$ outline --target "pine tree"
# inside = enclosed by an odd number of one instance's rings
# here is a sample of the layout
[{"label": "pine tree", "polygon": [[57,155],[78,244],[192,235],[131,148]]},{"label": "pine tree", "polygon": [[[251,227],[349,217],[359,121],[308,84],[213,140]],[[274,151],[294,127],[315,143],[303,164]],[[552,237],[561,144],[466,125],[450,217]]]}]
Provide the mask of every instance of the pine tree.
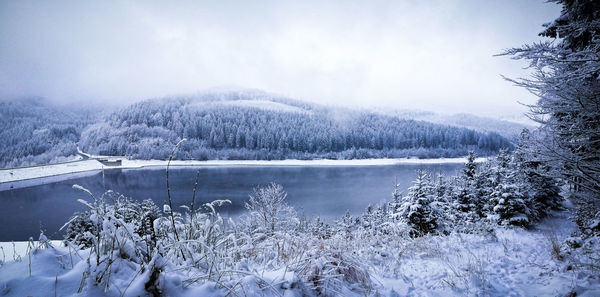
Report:
[{"label": "pine tree", "polygon": [[347,211],[343,217],[342,218],[342,219],[337,222],[338,227],[346,234],[346,238],[350,239],[349,240],[353,239],[352,236],[352,231],[355,227],[355,221],[353,217],[351,216],[349,211]]},{"label": "pine tree", "polygon": [[418,170],[416,179],[408,190],[408,195],[402,198],[403,203],[399,215],[412,229],[411,236],[418,236],[434,232],[438,226],[436,216],[430,204],[432,201],[432,189],[430,183],[429,185],[427,174],[420,170]]},{"label": "pine tree", "polygon": [[550,210],[556,210],[560,209],[563,201],[556,179],[548,175],[549,170],[546,168],[541,168],[532,172],[528,179],[529,184],[531,189],[529,193],[531,201],[532,207],[535,211],[535,215],[538,220],[548,215]]},{"label": "pine tree", "polygon": [[474,221],[484,216],[485,195],[481,190],[482,185],[480,175],[477,164],[475,162],[476,157],[473,151],[470,151],[462,174],[457,181],[457,186],[455,191],[453,194],[453,208],[458,211],[457,215],[460,219],[468,221]]},{"label": "pine tree", "polygon": [[544,133],[537,146],[543,161],[562,174],[563,178],[574,183],[576,187],[586,192],[590,192],[596,201],[600,190],[600,104],[600,57],[600,1],[550,0],[562,6],[561,14],[556,20],[543,25],[547,28],[539,35],[557,40],[531,44],[508,50],[503,55],[510,55],[514,59],[529,60],[532,71],[531,78],[516,80],[509,80],[517,85],[525,88],[539,97],[538,102],[530,108],[530,117],[541,124],[540,128]]},{"label": "pine tree", "polygon": [[331,237],[331,231],[329,225],[323,222],[319,215],[309,227],[309,229],[313,235],[320,239],[326,239],[330,237]]},{"label": "pine tree", "polygon": [[533,218],[537,220],[541,219],[547,215],[550,211],[559,209],[562,203],[562,197],[558,186],[558,182],[552,175],[549,166],[545,165],[540,161],[540,157],[535,148],[531,148],[536,144],[532,140],[533,136],[528,129],[523,129],[520,135],[518,146],[514,153],[513,162],[514,170],[516,170],[517,179],[523,192],[527,195],[529,205],[531,209]]},{"label": "pine tree", "polygon": [[374,217],[374,210],[372,205],[370,203],[363,214],[361,219],[363,228],[368,229],[369,229],[373,228],[374,224],[373,222],[374,220],[373,215]]},{"label": "pine tree", "polygon": [[483,218],[488,214],[493,212],[493,208],[495,205],[493,200],[492,195],[497,185],[495,182],[496,178],[496,174],[493,167],[492,162],[489,161],[484,163],[479,166],[479,170],[475,180],[475,192],[474,194],[477,198],[480,204],[480,214]]},{"label": "pine tree", "polygon": [[516,184],[507,182],[499,184],[493,194],[498,202],[493,210],[498,216],[498,222],[501,224],[519,226],[525,227],[529,225],[530,221],[531,212],[526,202],[526,198],[520,191]]},{"label": "pine tree", "polygon": [[484,207],[481,205],[476,205],[476,201],[474,195],[474,191],[470,187],[468,181],[461,180],[457,186],[452,194],[453,198],[452,205],[452,214],[454,215],[454,219],[460,224],[471,223],[478,221],[481,216],[480,216],[478,211]]},{"label": "pine tree", "polygon": [[453,207],[449,193],[452,193],[452,188],[449,184],[445,179],[443,174],[439,173],[437,176],[437,181],[433,184],[432,188],[433,200],[430,205],[435,215],[438,226],[438,229],[442,230],[446,233],[450,231],[450,228],[454,219],[454,211]]},{"label": "pine tree", "polygon": [[467,159],[467,161],[463,170],[464,175],[468,181],[472,181],[474,180],[477,168],[477,164],[475,162],[476,157],[474,152],[470,150]]},{"label": "pine tree", "polygon": [[467,186],[463,183],[457,190],[455,194],[454,203],[454,208],[459,211],[464,213],[473,212],[475,211],[475,206],[473,203],[473,199],[471,194]]},{"label": "pine tree", "polygon": [[78,212],[74,213],[67,226],[66,231],[65,239],[78,246],[87,248],[93,246],[94,239],[92,234],[96,234],[98,230],[97,224],[94,224],[90,218],[91,212],[89,211],[85,211],[83,212]]},{"label": "pine tree", "polygon": [[488,186],[491,190],[490,195],[485,207],[485,210],[492,213],[494,208],[498,203],[500,197],[494,194],[499,188],[502,185],[506,183],[513,182],[506,179],[509,177],[512,177],[509,166],[510,166],[511,162],[510,163],[511,158],[509,154],[506,150],[501,150],[491,165],[488,171],[489,175],[489,182]]},{"label": "pine tree", "polygon": [[399,211],[402,205],[402,193],[400,190],[400,185],[396,182],[394,185],[394,189],[392,193],[392,200],[389,204],[388,208],[389,214],[393,219],[398,219],[398,217],[394,214],[397,214]]},{"label": "pine tree", "polygon": [[440,172],[437,176],[436,182],[434,185],[434,191],[435,195],[438,199],[439,200],[448,200],[446,195],[449,187],[448,183],[446,182],[444,174]]}]

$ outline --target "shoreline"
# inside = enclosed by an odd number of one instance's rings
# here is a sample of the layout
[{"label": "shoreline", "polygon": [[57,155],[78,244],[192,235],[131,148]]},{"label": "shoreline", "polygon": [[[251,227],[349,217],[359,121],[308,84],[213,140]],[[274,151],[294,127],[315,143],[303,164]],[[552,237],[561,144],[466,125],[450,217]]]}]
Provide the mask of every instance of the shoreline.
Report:
[{"label": "shoreline", "polygon": [[[89,159],[65,163],[42,165],[38,166],[6,169],[0,169],[0,191],[9,190],[70,179],[72,175],[78,175],[84,173],[94,174],[103,170],[126,169],[140,169],[152,167],[167,167],[168,160],[136,160],[122,159],[122,165],[106,166],[94,159]],[[432,164],[465,163],[466,157],[458,158],[440,158],[432,159],[398,158],[363,159],[341,160],[324,159],[308,160],[287,159],[283,160],[208,160],[204,161],[192,160],[172,160],[170,166],[175,167],[247,167],[321,166],[327,167],[332,166],[388,166],[405,164],[409,165]],[[482,162],[487,158],[477,158],[476,162]]]}]

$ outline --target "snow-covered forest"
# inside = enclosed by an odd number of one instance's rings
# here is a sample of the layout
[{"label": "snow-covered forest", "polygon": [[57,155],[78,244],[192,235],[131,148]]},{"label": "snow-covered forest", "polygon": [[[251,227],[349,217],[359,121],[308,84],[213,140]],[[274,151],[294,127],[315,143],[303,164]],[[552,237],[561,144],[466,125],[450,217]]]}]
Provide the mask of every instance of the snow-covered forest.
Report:
[{"label": "snow-covered forest", "polygon": [[135,159],[167,159],[173,147],[180,139],[187,139],[174,158],[199,160],[218,159],[252,160],[307,159],[323,158],[336,159],[392,158],[410,157],[429,158],[465,156],[470,149],[481,155],[495,154],[502,148],[513,148],[510,140],[494,131],[480,132],[460,127],[406,119],[374,112],[323,106],[277,96],[255,90],[236,90],[206,92],[195,96],[146,100],[104,115],[90,108],[55,106],[50,102],[37,98],[15,102],[0,101],[1,124],[3,141],[0,145],[0,167],[13,167],[53,163],[74,159],[77,145],[86,152],[103,155],[126,156]]},{"label": "snow-covered forest", "polygon": [[348,110],[305,103],[283,98],[272,97],[267,93],[256,91],[230,91],[232,92],[209,93],[190,98],[171,98],[141,102],[113,113],[107,120],[87,128],[82,134],[80,143],[83,150],[97,154],[110,155],[126,155],[138,159],[164,159],[168,157],[172,146],[180,139],[189,139],[182,146],[175,159],[298,159],[321,158],[344,159],[390,157],[416,157],[425,158],[465,156],[470,149],[485,156],[497,152],[503,148],[511,148],[512,144],[505,138],[494,132],[482,133],[467,129],[404,119],[358,110]]},{"label": "snow-covered forest", "polygon": [[53,163],[70,160],[75,156],[77,145],[82,130],[96,120],[96,113],[87,108],[65,107],[59,107],[40,98],[28,98],[18,102],[0,100],[0,148],[0,167],[11,167]]}]

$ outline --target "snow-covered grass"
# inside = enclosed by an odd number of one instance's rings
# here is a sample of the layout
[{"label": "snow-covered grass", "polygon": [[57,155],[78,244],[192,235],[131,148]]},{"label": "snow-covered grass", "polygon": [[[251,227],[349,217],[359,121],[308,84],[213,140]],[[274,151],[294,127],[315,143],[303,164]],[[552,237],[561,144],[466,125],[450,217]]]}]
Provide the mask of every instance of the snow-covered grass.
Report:
[{"label": "snow-covered grass", "polygon": [[[593,259],[576,250],[561,245],[562,259],[557,259],[552,250],[551,234],[562,243],[576,227],[568,219],[568,213],[560,212],[542,222],[536,229],[528,230],[499,227],[490,232],[454,233],[447,236],[431,235],[410,239],[401,229],[388,229],[388,234],[360,228],[349,233],[340,232],[325,238],[284,231],[269,235],[247,234],[253,239],[248,241],[231,240],[232,235],[244,238],[243,234],[232,234],[214,239],[243,243],[238,249],[226,243],[217,251],[218,244],[209,242],[198,250],[209,249],[205,256],[220,260],[211,267],[194,267],[194,261],[211,263],[211,259],[189,259],[177,266],[164,261],[183,261],[179,258],[155,257],[148,263],[140,265],[118,253],[112,256],[110,270],[103,270],[103,265],[94,265],[93,249],[77,250],[52,242],[52,246],[32,250],[18,259],[9,258],[0,265],[0,296],[143,296],[148,295],[148,281],[152,279],[153,267],[161,267],[157,282],[164,294],[172,296],[292,296],[317,295],[356,296],[484,296],[566,296],[575,292],[579,296],[599,296],[600,284],[597,270],[581,264]],[[106,278],[106,273],[111,274],[107,283],[94,284],[99,276]],[[226,262],[238,263],[225,270]],[[27,249],[27,243],[17,243]]]},{"label": "snow-covered grass", "polygon": [[[569,258],[557,259],[553,251],[551,237],[556,236],[557,242],[563,242],[576,227],[566,217],[567,213],[555,213],[556,217],[546,220],[537,228],[533,230],[498,228],[488,233],[454,233],[448,236],[429,236],[416,239],[403,253],[397,275],[384,275],[381,280],[382,286],[389,292],[393,290],[402,296],[410,295],[419,296],[567,296],[573,292],[580,296],[598,296],[600,292],[599,273],[591,269],[575,269],[576,263],[594,260],[580,254],[581,250],[573,251],[561,244],[561,252],[566,256],[568,249],[572,253]],[[561,234],[551,233],[556,231]]]}]

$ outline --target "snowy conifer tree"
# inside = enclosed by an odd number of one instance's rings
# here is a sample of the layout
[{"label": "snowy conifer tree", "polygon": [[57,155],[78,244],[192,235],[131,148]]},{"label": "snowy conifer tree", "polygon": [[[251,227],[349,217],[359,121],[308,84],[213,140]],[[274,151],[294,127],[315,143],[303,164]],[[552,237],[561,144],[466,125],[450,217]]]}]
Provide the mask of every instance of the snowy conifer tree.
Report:
[{"label": "snowy conifer tree", "polygon": [[510,81],[525,88],[539,97],[538,102],[530,107],[530,117],[541,125],[539,129],[543,135],[537,142],[536,149],[540,155],[540,161],[550,166],[572,185],[577,194],[572,199],[581,208],[595,208],[600,213],[600,127],[600,98],[599,94],[600,82],[600,1],[550,0],[562,6],[561,15],[553,21],[543,25],[547,28],[539,35],[556,40],[530,44],[508,50],[503,54],[510,55],[514,59],[521,59],[530,61],[531,77]]},{"label": "snowy conifer tree", "polygon": [[529,225],[531,212],[526,202],[526,197],[522,195],[516,184],[500,184],[497,188],[493,195],[497,197],[498,203],[494,208],[494,212],[498,215],[499,223],[518,226],[525,226]]},{"label": "snowy conifer tree", "polygon": [[456,183],[457,185],[453,194],[453,206],[457,213],[458,219],[469,221],[474,221],[483,216],[483,211],[486,197],[481,188],[483,186],[477,164],[475,162],[476,157],[474,152],[470,151],[462,175],[458,177]]},{"label": "snowy conifer tree", "polygon": [[434,232],[438,225],[436,215],[430,204],[432,201],[432,189],[428,179],[427,174],[420,170],[418,170],[416,179],[408,190],[408,195],[402,198],[403,203],[398,215],[413,229],[412,236],[418,236]]},{"label": "snowy conifer tree", "polygon": [[454,202],[453,204],[455,209],[460,212],[466,213],[474,211],[475,207],[472,196],[465,182],[457,188],[457,190],[454,194]]},{"label": "snowy conifer tree", "polygon": [[349,211],[347,211],[345,215],[337,222],[338,227],[345,232],[346,236],[348,239],[352,239],[352,232],[355,227],[355,221],[353,217],[351,216]]},{"label": "snowy conifer tree", "polygon": [[492,194],[492,198],[495,202],[495,206],[493,208],[494,213],[498,216],[498,222],[507,225],[522,226],[524,227],[529,225],[532,213],[527,203],[527,196],[523,193],[519,187],[519,185],[514,178],[514,173],[507,169],[507,170],[501,172],[502,176],[499,183]]},{"label": "snowy conifer tree", "polygon": [[465,168],[463,169],[464,175],[468,181],[471,181],[475,179],[476,169],[477,171],[477,165],[475,162],[476,157],[474,152],[473,151],[469,151],[466,164],[465,163]]},{"label": "snowy conifer tree", "polygon": [[389,213],[392,218],[393,219],[397,219],[399,218],[395,216],[399,211],[402,205],[402,193],[400,190],[400,185],[396,182],[394,185],[394,189],[392,193],[392,200],[389,204],[388,209]]},{"label": "snowy conifer tree", "polygon": [[538,220],[546,216],[550,211],[559,209],[562,203],[562,197],[558,186],[558,182],[553,176],[549,166],[545,165],[540,161],[540,156],[533,147],[535,144],[532,140],[532,136],[528,129],[524,129],[521,133],[519,143],[514,153],[514,171],[516,169],[517,179],[521,186],[522,191],[524,191],[528,197],[528,201],[534,218]]},{"label": "snowy conifer tree", "polygon": [[527,181],[529,185],[529,190],[528,192],[532,207],[536,218],[540,219],[548,215],[550,210],[556,210],[560,209],[563,201],[556,179],[546,173],[550,172],[546,167],[542,167],[530,172]]}]

